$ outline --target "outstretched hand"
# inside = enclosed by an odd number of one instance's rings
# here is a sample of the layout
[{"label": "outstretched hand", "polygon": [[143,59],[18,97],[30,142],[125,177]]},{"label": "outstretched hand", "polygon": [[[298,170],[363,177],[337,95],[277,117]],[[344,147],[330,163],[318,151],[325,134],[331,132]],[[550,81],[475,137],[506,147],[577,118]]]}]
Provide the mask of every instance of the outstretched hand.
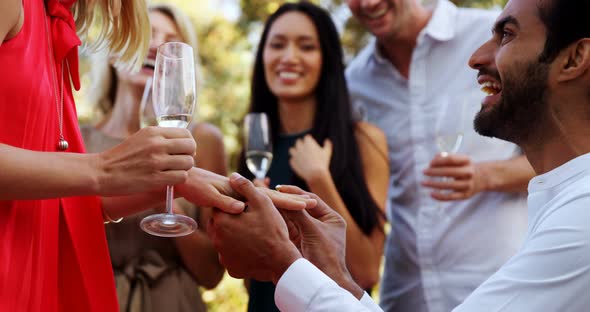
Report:
[{"label": "outstretched hand", "polygon": [[257,188],[248,180],[238,174],[234,173],[229,179],[232,189],[246,200],[248,207],[243,213],[235,215],[229,214],[216,209],[209,223],[207,230],[212,241],[219,254],[219,260],[227,269],[231,276],[239,278],[252,278],[263,281],[272,281],[276,283],[291,264],[302,256],[290,240],[286,224],[271,200],[261,189]]},{"label": "outstretched hand", "polygon": [[[245,199],[243,195],[233,189],[228,178],[200,168],[192,168],[188,173],[188,177],[187,182],[176,186],[178,194],[194,204],[199,206],[214,207],[231,214],[237,214],[243,212],[245,206],[243,200]],[[308,196],[304,196],[285,194],[263,187],[257,188],[272,200],[273,204],[279,208],[287,210],[300,210],[316,206],[317,202]]]},{"label": "outstretched hand", "polygon": [[242,197],[230,187],[228,178],[206,170],[194,167],[189,172],[188,178],[186,183],[177,185],[175,187],[179,195],[196,205],[201,206],[218,208],[226,212],[235,214],[240,213],[244,210],[245,204],[241,200],[235,199]]}]

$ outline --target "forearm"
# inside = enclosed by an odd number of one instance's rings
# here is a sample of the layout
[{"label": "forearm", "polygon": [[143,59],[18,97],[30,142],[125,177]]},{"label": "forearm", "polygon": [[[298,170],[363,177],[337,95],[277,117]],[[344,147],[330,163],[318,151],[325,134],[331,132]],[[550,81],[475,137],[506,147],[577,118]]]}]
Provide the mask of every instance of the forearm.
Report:
[{"label": "forearm", "polygon": [[61,153],[47,152],[37,152],[18,148],[0,143],[0,200],[17,200],[40,199],[87,195],[94,195],[99,193],[99,176],[98,157],[94,154]]},{"label": "forearm", "polygon": [[508,192],[526,192],[530,179],[535,176],[535,172],[524,155],[507,160],[501,161],[484,162],[477,164],[478,174],[481,178],[483,191]]},{"label": "forearm", "polygon": [[[379,267],[381,255],[382,244],[377,243],[373,237],[367,236],[360,228],[349,212],[346,206],[338,192],[336,187],[330,174],[325,174],[309,180],[307,183],[311,191],[317,195],[344,218],[347,224],[346,233],[346,262],[349,270],[354,279],[361,287],[365,288],[374,286],[378,282],[379,274]],[[382,237],[384,233],[380,233]]]}]

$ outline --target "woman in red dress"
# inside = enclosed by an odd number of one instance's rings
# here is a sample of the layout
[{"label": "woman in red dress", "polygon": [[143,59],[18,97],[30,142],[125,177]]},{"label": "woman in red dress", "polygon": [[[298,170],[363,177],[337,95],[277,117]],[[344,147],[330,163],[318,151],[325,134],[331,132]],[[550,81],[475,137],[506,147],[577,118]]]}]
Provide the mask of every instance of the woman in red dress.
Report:
[{"label": "woman in red dress", "polygon": [[[77,4],[72,0],[3,0],[0,4],[0,128],[0,311],[118,311],[113,277],[105,238],[103,220],[110,221],[163,203],[166,184],[179,184],[178,193],[197,204],[218,207],[237,212],[243,210],[243,203],[222,195],[218,190],[229,193],[226,178],[193,168],[194,141],[187,129],[146,128],[112,149],[99,154],[85,154],[78,126],[71,86],[79,88],[76,24],[71,11],[76,12],[78,24],[84,31],[92,20],[86,13],[103,13],[100,21],[112,52],[120,52],[122,62],[132,63],[143,58],[149,39],[149,23],[144,0],[80,0]],[[106,27],[111,22],[117,27]]]}]

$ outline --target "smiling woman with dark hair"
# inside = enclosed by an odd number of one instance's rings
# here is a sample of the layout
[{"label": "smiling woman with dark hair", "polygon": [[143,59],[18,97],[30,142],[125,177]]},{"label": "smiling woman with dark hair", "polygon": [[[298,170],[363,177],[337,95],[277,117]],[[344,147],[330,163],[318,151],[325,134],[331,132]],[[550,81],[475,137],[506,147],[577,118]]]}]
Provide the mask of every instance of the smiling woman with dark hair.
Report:
[{"label": "smiling woman with dark hair", "polygon": [[[273,161],[268,174],[267,186],[273,187],[279,184],[296,184],[317,194],[347,220],[346,261],[353,277],[363,288],[371,288],[377,283],[384,239],[384,209],[387,193],[389,170],[385,137],[381,131],[372,125],[353,121],[344,73],[342,48],[336,28],[326,11],[308,2],[284,4],[267,20],[257,52],[253,75],[250,112],[265,112],[269,117],[273,147]],[[273,295],[274,289],[273,284],[251,281],[249,311],[267,311],[275,309]],[[251,178],[242,156],[239,172]]]}]

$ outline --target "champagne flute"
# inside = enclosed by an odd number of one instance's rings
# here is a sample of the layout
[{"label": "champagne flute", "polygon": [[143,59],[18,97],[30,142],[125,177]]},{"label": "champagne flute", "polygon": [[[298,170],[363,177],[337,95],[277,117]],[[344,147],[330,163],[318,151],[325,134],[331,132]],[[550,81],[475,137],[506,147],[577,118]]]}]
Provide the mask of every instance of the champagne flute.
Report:
[{"label": "champagne flute", "polygon": [[149,77],[146,82],[146,84],[143,92],[141,101],[139,109],[139,120],[140,128],[144,128],[150,126],[158,126],[156,115],[154,109],[152,98],[152,85],[153,81],[152,77]]},{"label": "champagne flute", "polygon": [[442,157],[446,157],[459,151],[464,136],[466,119],[465,118],[467,105],[472,97],[473,92],[469,89],[468,91],[458,92],[455,96],[451,96],[441,108],[438,118],[435,125],[436,141],[438,149]]},{"label": "champagne flute", "polygon": [[[153,106],[158,126],[167,127],[186,128],[191,120],[195,106],[196,91],[194,57],[192,47],[184,43],[178,42],[169,42],[159,46],[157,54],[153,82]],[[176,237],[191,234],[197,227],[197,223],[192,218],[182,215],[174,214],[172,210],[173,194],[174,190],[172,185],[167,186],[166,213],[156,214],[145,217],[140,224],[141,228],[148,233],[156,236],[167,237]]]},{"label": "champagne flute", "polygon": [[272,144],[270,140],[268,116],[264,113],[249,113],[245,118],[244,124],[245,132],[244,140],[245,138],[246,163],[248,168],[254,175],[258,179],[264,179],[270,167],[273,158],[272,149]]},{"label": "champagne flute", "polygon": [[[462,92],[457,92],[455,96],[451,96],[441,108],[438,118],[435,125],[436,139],[437,146],[441,156],[446,157],[459,151],[463,140],[465,129],[465,114],[467,102],[469,102],[471,92],[467,91]],[[448,217],[444,212],[443,203],[438,202],[439,213]],[[445,183],[453,178],[443,177],[439,179]],[[446,193],[451,191],[442,191]]]}]

